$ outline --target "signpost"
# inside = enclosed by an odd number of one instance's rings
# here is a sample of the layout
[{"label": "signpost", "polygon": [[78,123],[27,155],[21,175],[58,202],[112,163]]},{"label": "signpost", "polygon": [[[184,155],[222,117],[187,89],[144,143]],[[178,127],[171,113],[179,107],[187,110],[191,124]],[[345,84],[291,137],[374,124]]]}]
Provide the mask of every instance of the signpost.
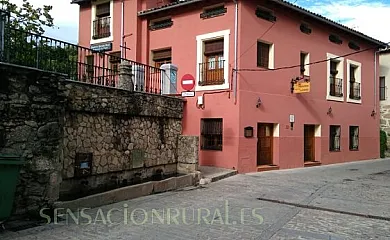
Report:
[{"label": "signpost", "polygon": [[301,83],[295,83],[294,86],[294,93],[305,93],[310,92],[310,82],[303,82]]},{"label": "signpost", "polygon": [[184,90],[187,90],[184,92],[182,92],[182,97],[194,97],[196,92],[192,91],[195,85],[195,78],[190,74],[186,74],[182,77],[181,81],[181,85]]}]

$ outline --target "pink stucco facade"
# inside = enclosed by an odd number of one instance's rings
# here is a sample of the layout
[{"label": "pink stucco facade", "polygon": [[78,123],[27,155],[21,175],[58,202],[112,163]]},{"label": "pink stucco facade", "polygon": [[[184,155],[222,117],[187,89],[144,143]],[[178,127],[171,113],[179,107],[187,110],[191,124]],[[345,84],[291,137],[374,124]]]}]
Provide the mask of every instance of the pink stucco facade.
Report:
[{"label": "pink stucco facade", "polygon": [[[255,15],[255,9],[262,1],[238,1],[237,62],[237,92],[234,91],[235,41],[235,4],[231,1],[225,1],[226,14],[206,19],[199,18],[203,8],[223,1],[211,1],[207,3],[197,3],[140,17],[137,12],[157,6],[157,0],[139,1],[124,1],[124,41],[130,50],[126,50],[126,58],[148,64],[153,64],[151,52],[157,49],[171,48],[171,61],[178,66],[178,77],[177,92],[181,93],[180,79],[185,73],[198,77],[199,46],[197,37],[218,32],[224,32],[228,51],[224,51],[226,62],[224,69],[227,73],[224,86],[210,90],[196,90],[196,97],[186,98],[183,122],[183,134],[201,136],[201,118],[223,118],[223,143],[222,150],[199,150],[200,164],[235,169],[241,173],[258,171],[258,144],[257,131],[258,123],[272,123],[274,127],[272,135],[272,164],[281,169],[304,167],[304,124],[315,125],[314,160],[322,164],[331,164],[359,160],[379,158],[379,115],[372,115],[373,110],[379,112],[375,91],[374,62],[374,49],[353,55],[344,57],[339,77],[344,80],[343,99],[337,101],[327,99],[328,71],[328,61],[310,66],[310,93],[291,94],[291,79],[300,76],[299,68],[263,71],[257,65],[257,40],[273,44],[273,68],[299,65],[301,52],[309,53],[310,62],[327,59],[328,54],[340,56],[356,51],[348,48],[348,41],[356,41],[362,49],[373,47],[373,43],[316,20],[308,18],[304,19],[312,28],[312,34],[304,34],[299,29],[303,16],[292,10],[275,6],[265,6],[272,10],[277,19],[275,23],[259,18]],[[351,60],[360,64],[361,98],[359,103],[348,102],[348,64]],[[79,45],[89,46],[91,42],[91,6],[83,6],[80,11],[80,24]],[[121,40],[121,19],[122,1],[113,1],[113,51],[119,51]],[[341,138],[340,151],[334,152],[329,150],[329,125],[337,125],[341,127]],[[148,30],[150,20],[160,18],[170,16],[173,22],[173,26],[153,31]],[[359,126],[359,151],[353,151],[349,149],[349,126]],[[329,41],[329,33],[338,34],[345,41],[339,45]],[[249,126],[254,127],[254,138],[244,138],[244,128]],[[203,96],[204,103],[202,107],[197,106],[197,96]],[[290,126],[290,115],[296,116],[292,130]],[[262,104],[255,106],[260,98]],[[328,115],[329,107],[333,112]]]}]

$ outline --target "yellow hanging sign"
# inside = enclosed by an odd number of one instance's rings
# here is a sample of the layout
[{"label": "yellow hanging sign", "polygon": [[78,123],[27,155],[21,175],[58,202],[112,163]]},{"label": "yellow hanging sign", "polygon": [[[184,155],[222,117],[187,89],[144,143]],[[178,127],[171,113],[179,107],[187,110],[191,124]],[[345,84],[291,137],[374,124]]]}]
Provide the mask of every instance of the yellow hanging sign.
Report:
[{"label": "yellow hanging sign", "polygon": [[303,82],[301,83],[295,83],[294,86],[294,93],[305,93],[310,92],[310,82]]}]

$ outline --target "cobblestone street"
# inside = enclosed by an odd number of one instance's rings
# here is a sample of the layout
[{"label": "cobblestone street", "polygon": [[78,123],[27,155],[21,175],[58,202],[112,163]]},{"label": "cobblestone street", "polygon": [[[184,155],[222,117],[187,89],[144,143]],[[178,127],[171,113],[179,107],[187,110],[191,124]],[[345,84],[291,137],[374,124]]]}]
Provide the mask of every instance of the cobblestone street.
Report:
[{"label": "cobblestone street", "polygon": [[37,239],[41,240],[68,239],[173,239],[318,239],[331,240],[346,239],[390,239],[390,159],[360,162],[319,167],[239,175],[207,185],[206,187],[166,193],[140,198],[103,207],[99,209],[90,209],[68,216],[63,216],[56,225],[52,217],[46,216],[52,223],[44,226],[17,232],[6,232],[0,235],[0,239]]}]

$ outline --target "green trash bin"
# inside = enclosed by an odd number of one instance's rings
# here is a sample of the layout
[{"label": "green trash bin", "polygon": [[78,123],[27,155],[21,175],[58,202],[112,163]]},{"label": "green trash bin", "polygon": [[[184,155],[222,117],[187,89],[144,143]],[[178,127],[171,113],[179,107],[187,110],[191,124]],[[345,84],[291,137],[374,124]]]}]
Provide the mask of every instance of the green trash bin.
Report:
[{"label": "green trash bin", "polygon": [[19,175],[20,167],[24,162],[22,158],[18,156],[6,155],[0,154],[0,223],[3,222],[10,217],[12,211],[16,187]]}]

